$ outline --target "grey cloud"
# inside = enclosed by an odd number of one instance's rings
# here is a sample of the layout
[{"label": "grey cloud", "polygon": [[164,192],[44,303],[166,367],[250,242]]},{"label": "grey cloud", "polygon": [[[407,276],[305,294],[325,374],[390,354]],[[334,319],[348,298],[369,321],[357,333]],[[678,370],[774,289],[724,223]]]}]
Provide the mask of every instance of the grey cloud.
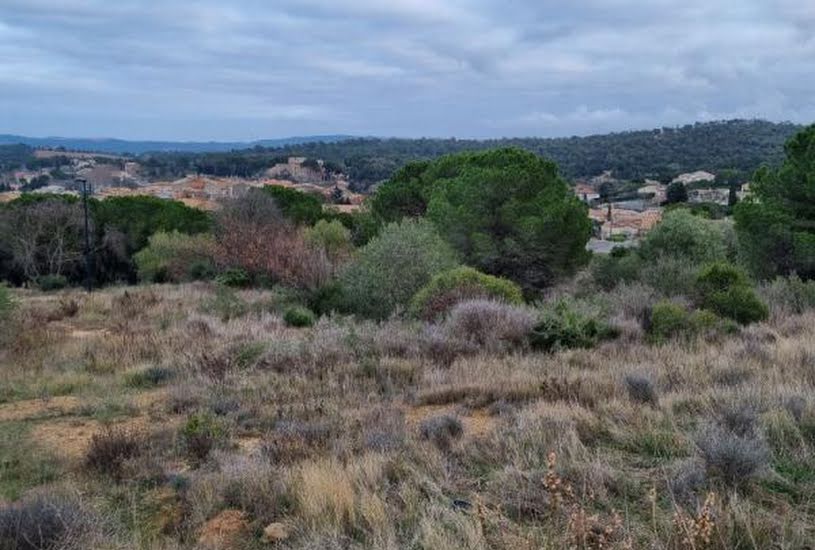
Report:
[{"label": "grey cloud", "polygon": [[758,116],[807,122],[815,118],[812,96],[815,79],[815,7],[798,0],[576,0],[572,2],[529,0],[239,0],[232,2],[168,0],[0,0],[0,131],[33,134],[110,135],[129,138],[231,139],[334,132],[386,135],[484,137],[498,135],[552,135],[594,132],[684,123],[703,118]]}]

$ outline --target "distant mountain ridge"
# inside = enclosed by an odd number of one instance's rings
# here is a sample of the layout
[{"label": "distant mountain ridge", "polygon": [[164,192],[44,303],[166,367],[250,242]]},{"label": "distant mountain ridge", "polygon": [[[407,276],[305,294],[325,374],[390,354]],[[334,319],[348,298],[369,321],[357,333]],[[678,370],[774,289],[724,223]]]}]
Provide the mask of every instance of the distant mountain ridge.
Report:
[{"label": "distant mountain ridge", "polygon": [[152,140],[145,141],[108,138],[30,137],[10,134],[0,134],[0,145],[9,145],[22,144],[38,148],[65,148],[66,150],[116,154],[127,154],[138,155],[151,152],[168,152],[191,153],[224,152],[247,149],[257,147],[276,148],[317,142],[330,143],[351,139],[349,135],[329,135],[297,136],[275,139],[266,139],[250,141],[219,142],[215,141],[200,142],[194,141],[184,141],[180,142]]}]

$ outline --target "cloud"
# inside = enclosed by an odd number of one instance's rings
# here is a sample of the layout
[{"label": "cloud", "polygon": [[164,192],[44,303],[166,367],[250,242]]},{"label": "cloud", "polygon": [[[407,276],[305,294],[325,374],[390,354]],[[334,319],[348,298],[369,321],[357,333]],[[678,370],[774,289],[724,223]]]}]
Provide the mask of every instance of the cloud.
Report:
[{"label": "cloud", "polygon": [[498,135],[561,135],[657,126],[725,116],[758,116],[807,122],[815,119],[810,93],[815,85],[815,7],[799,0],[652,0],[584,0],[568,3],[534,0],[304,0],[166,1],[140,0],[5,0],[0,17],[0,108],[5,109],[1,131],[31,134],[114,135],[128,138],[229,139],[337,132],[384,135],[486,137]]}]

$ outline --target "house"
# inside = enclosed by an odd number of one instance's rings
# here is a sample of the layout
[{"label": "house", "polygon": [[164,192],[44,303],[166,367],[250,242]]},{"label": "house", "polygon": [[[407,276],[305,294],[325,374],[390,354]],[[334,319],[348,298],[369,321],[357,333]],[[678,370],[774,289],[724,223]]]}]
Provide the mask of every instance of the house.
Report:
[{"label": "house", "polygon": [[600,195],[596,190],[595,187],[589,184],[581,182],[577,182],[573,187],[573,191],[583,202],[587,203],[591,203],[591,201],[599,199]]},{"label": "house", "polygon": [[682,183],[686,185],[695,183],[706,182],[713,182],[716,177],[714,174],[704,171],[696,171],[694,172],[681,174],[672,180],[672,183]]},{"label": "house", "polygon": [[667,186],[661,183],[646,180],[646,185],[638,189],[637,192],[640,197],[650,205],[659,205],[666,201]]}]

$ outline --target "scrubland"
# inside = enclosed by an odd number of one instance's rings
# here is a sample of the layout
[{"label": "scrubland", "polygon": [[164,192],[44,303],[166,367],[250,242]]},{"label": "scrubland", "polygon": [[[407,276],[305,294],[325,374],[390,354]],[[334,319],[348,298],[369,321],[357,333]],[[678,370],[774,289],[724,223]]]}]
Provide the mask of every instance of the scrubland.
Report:
[{"label": "scrubland", "polygon": [[652,341],[644,334],[638,312],[652,300],[642,288],[622,285],[595,298],[615,305],[609,322],[618,336],[589,349],[535,352],[524,338],[534,306],[506,306],[476,301],[436,323],[396,318],[378,322],[326,315],[310,327],[295,328],[284,323],[275,291],[226,289],[211,283],[110,288],[96,293],[13,291],[17,313],[4,321],[0,395],[0,548],[513,548],[807,548],[815,537],[815,398],[815,310],[790,311],[776,287],[763,289],[772,313],[768,320],[741,328]]}]

